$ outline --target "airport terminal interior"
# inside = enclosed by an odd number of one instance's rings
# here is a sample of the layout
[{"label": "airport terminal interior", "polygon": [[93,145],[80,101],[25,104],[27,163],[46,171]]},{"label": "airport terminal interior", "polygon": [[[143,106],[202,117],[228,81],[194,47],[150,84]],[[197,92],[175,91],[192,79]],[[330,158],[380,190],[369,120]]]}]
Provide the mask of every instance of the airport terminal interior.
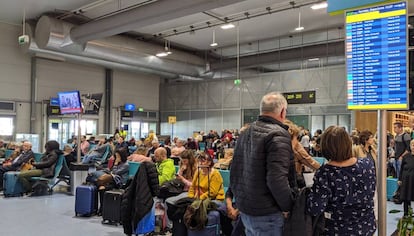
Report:
[{"label": "airport terminal interior", "polygon": [[[132,143],[150,141],[156,136],[161,144],[176,137],[188,147],[193,142],[195,149],[207,152],[211,144],[202,138],[215,130],[219,135],[229,133],[236,137],[242,127],[255,121],[260,113],[259,107],[262,96],[273,91],[281,92],[288,101],[287,118],[309,132],[309,138],[332,125],[342,126],[350,135],[354,131],[371,130],[381,149],[386,136],[395,135],[394,123],[399,122],[409,134],[414,128],[414,9],[414,0],[400,1],[372,0],[365,6],[359,1],[347,1],[350,5],[338,0],[76,0],[14,0],[0,3],[0,136],[5,148],[30,140],[36,161],[45,151],[45,144],[50,140],[56,140],[62,151],[67,144],[75,148],[83,136],[93,144],[103,137],[108,139],[115,136],[115,130],[121,130],[126,141]],[[31,196],[21,192],[14,197],[0,192],[0,235],[124,235],[122,226],[102,224],[102,217],[97,214],[89,217],[75,216],[75,188],[83,183],[85,176],[73,171],[68,176],[70,180],[58,182],[51,195]],[[397,222],[402,216],[403,206],[390,200],[394,191],[388,192],[387,174],[380,170],[378,184],[387,196],[379,196],[386,211],[386,217],[380,216],[378,235],[391,235],[397,228]],[[388,46],[378,53],[375,44],[380,36]],[[81,161],[78,149],[73,151],[77,163]],[[385,165],[387,157],[382,153],[380,166]],[[386,58],[380,66],[376,57]],[[387,72],[373,71],[387,66]],[[210,152],[219,159],[218,151]],[[385,19],[390,23],[376,23]],[[383,82],[384,73],[388,73]]]}]

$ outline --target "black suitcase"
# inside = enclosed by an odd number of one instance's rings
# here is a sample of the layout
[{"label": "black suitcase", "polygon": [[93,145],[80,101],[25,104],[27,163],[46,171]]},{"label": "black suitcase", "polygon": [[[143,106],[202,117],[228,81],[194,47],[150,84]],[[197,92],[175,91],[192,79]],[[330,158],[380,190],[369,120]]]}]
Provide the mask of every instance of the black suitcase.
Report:
[{"label": "black suitcase", "polygon": [[104,194],[103,202],[102,217],[103,217],[102,224],[110,224],[117,225],[121,223],[121,206],[123,190],[114,190],[110,191],[106,191]]},{"label": "black suitcase", "polygon": [[187,228],[184,223],[183,220],[179,219],[181,220],[173,220],[172,236],[187,236]]}]

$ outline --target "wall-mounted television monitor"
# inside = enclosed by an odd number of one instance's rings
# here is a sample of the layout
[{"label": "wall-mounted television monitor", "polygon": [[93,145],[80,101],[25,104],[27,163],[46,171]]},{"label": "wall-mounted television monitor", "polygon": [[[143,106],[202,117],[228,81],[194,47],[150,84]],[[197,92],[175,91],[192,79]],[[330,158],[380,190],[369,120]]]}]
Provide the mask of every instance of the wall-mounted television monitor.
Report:
[{"label": "wall-mounted television monitor", "polygon": [[80,95],[79,91],[68,91],[64,92],[58,92],[59,103],[61,114],[67,114],[82,113],[82,107],[81,102]]},{"label": "wall-mounted television monitor", "polygon": [[124,107],[125,111],[135,111],[135,104],[127,103],[126,103]]}]

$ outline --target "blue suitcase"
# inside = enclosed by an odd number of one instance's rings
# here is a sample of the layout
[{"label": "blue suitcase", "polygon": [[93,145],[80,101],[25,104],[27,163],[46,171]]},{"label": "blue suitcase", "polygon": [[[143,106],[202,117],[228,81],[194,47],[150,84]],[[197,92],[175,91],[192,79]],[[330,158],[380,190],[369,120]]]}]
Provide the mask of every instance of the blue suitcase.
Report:
[{"label": "blue suitcase", "polygon": [[85,216],[90,216],[96,213],[97,212],[98,204],[98,200],[96,186],[92,185],[81,185],[76,188],[75,201],[75,215],[78,216],[78,215]]},{"label": "blue suitcase", "polygon": [[5,197],[22,196],[24,192],[23,186],[22,185],[18,180],[18,174],[21,172],[13,171],[8,171],[10,172],[6,172],[3,177],[3,192]]},{"label": "blue suitcase", "polygon": [[195,231],[188,229],[188,236],[220,236],[220,213],[217,211],[210,211],[208,214],[208,221],[204,229],[200,231]]},{"label": "blue suitcase", "polygon": [[386,191],[387,189],[387,200],[391,200],[395,192],[398,188],[398,179],[396,178],[392,178],[388,177],[387,180]]}]

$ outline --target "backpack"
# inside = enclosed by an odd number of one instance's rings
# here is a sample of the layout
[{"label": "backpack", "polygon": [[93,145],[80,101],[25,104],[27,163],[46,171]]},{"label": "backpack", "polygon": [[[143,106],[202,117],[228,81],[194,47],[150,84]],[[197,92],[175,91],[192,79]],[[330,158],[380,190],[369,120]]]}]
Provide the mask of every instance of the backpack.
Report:
[{"label": "backpack", "polygon": [[33,192],[31,195],[32,196],[41,196],[48,195],[48,193],[49,187],[47,182],[43,181],[38,181],[32,186]]},{"label": "backpack", "polygon": [[181,180],[177,179],[173,179],[173,180],[165,182],[160,186],[158,197],[161,198],[165,199],[174,196],[176,196],[183,192],[184,188],[184,184]]},{"label": "backpack", "polygon": [[167,201],[166,200],[167,206],[167,215],[170,220],[175,221],[182,220],[184,216],[184,214],[187,208],[194,200],[195,199],[191,198],[186,197],[176,201],[175,203],[171,203]]}]

